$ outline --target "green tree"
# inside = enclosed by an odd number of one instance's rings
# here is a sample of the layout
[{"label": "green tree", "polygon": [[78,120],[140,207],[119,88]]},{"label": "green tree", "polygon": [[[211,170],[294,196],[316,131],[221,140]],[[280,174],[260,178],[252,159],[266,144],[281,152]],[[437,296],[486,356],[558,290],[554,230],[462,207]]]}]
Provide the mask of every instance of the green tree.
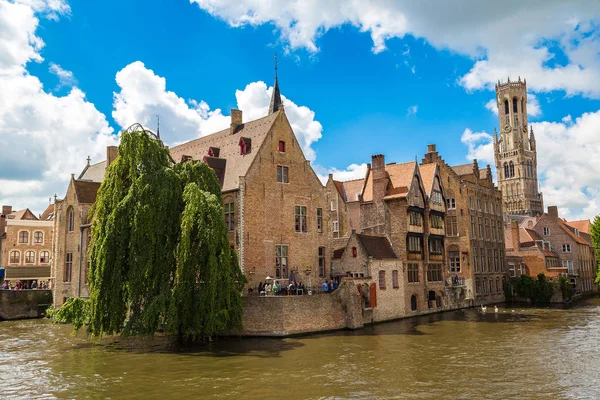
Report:
[{"label": "green tree", "polygon": [[206,164],[189,161],[182,164],[175,164],[164,146],[144,130],[122,133],[118,157],[108,168],[90,216],[93,216],[92,239],[89,250],[90,270],[88,276],[90,291],[90,300],[71,300],[54,313],[55,321],[72,322],[77,330],[86,323],[90,335],[97,336],[104,334],[151,335],[159,331],[176,336],[182,340],[197,340],[227,329],[240,327],[242,311],[240,291],[245,281],[237,262],[235,252],[230,248],[224,223],[220,188],[216,175]]},{"label": "green tree", "polygon": [[[600,265],[600,215],[595,217],[593,222],[591,226],[590,233],[595,253],[596,258],[598,262],[598,265]],[[596,272],[597,274],[596,279],[596,283],[600,284],[600,267]]]}]

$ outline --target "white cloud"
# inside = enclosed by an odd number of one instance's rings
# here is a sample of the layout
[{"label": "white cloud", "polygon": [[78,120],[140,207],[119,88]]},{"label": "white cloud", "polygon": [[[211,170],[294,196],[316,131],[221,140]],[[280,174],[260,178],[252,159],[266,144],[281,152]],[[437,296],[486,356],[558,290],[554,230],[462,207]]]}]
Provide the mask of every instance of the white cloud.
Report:
[{"label": "white cloud", "polygon": [[[527,113],[528,117],[538,117],[542,115],[541,105],[540,107],[539,101],[536,95],[532,93],[527,93]],[[485,104],[485,108],[492,112],[492,113],[497,116],[498,112],[497,104],[495,99],[491,99]]]},{"label": "white cloud", "polygon": [[413,105],[409,107],[408,106],[407,113],[409,115],[415,115],[417,113],[418,109],[418,105]]},{"label": "white cloud", "polygon": [[66,87],[71,87],[77,84],[77,82],[72,72],[64,69],[56,64],[51,62],[49,67],[49,71],[53,74],[57,76],[59,80],[59,84],[57,88]]},{"label": "white cloud", "polygon": [[[167,90],[166,79],[157,75],[153,70],[149,69],[139,60],[126,66],[116,74],[116,81],[121,90],[114,95],[112,118],[123,128],[137,122],[153,130],[156,126],[156,115],[160,115],[161,127],[161,138],[172,145],[210,134],[226,128],[230,125],[230,116],[226,115],[219,109],[212,110],[207,102],[193,99],[186,101],[174,92]],[[314,119],[314,112],[307,107],[298,105],[282,95],[282,99],[287,117],[308,160],[315,160],[316,154],[311,145],[322,137],[322,125]],[[254,120],[267,115],[272,88],[260,81],[248,84],[243,90],[237,90],[235,94],[238,108],[242,110],[244,121]]]},{"label": "white cloud", "polygon": [[[585,113],[574,121],[570,115],[563,118],[561,122],[540,122],[532,123],[537,145],[538,165],[538,173],[540,188],[544,195],[544,206],[555,205],[559,206],[561,216],[569,219],[592,218],[600,213],[600,169],[594,155],[600,154],[600,111],[592,113]],[[493,163],[493,147],[491,135],[484,132],[473,133],[470,129],[466,129],[461,138],[462,142],[468,146],[468,159],[476,158]]]},{"label": "white cloud", "polygon": [[319,178],[324,185],[328,179],[328,174],[332,174],[334,179],[340,181],[345,181],[357,179],[365,177],[367,168],[367,163],[358,164],[354,163],[349,165],[349,166],[342,170],[335,168],[326,168],[319,165],[312,165]]},{"label": "white cloud", "polygon": [[39,79],[28,72],[25,67],[28,61],[42,61],[40,51],[45,43],[35,34],[38,24],[35,12],[54,17],[68,12],[69,8],[64,2],[56,0],[45,2],[32,0],[13,3],[0,0],[0,93],[0,133],[4,150],[0,159],[0,204],[12,204],[16,208],[29,207],[40,213],[46,206],[49,198],[56,193],[63,196],[71,173],[79,173],[88,155],[99,161],[104,158],[106,145],[117,143],[116,139],[103,114],[87,101],[83,92],[74,86],[66,96],[58,97],[45,91]]},{"label": "white cloud", "polygon": [[[600,3],[596,0],[583,0],[568,2],[561,0],[532,0],[528,1],[508,0],[497,2],[471,0],[462,2],[460,8],[455,2],[430,0],[421,1],[399,0],[348,1],[342,0],[319,1],[293,0],[282,2],[267,0],[189,0],[212,15],[224,20],[233,27],[273,24],[279,31],[282,39],[291,49],[304,48],[311,52],[318,51],[317,39],[331,29],[347,24],[371,35],[375,54],[386,49],[386,40],[408,34],[425,39],[437,49],[448,49],[471,57],[475,62],[473,67],[459,82],[469,90],[486,88],[491,89],[500,77],[521,75],[529,78],[529,88],[536,92],[563,90],[569,95],[581,94],[593,98],[600,98],[600,56],[597,51],[600,39],[593,21],[600,17]],[[564,54],[568,62],[550,64]],[[553,54],[555,48],[560,49],[561,54]]]}]

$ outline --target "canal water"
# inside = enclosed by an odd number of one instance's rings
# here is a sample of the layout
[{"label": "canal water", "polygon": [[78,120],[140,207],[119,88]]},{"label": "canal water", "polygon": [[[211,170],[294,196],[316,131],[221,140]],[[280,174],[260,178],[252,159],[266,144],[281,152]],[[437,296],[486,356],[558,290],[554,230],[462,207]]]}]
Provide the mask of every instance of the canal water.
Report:
[{"label": "canal water", "polygon": [[594,299],[571,309],[541,309],[501,308],[497,314],[489,307],[486,314],[474,309],[381,324],[356,332],[344,331],[287,339],[230,339],[186,349],[174,347],[162,339],[128,340],[104,339],[91,344],[82,333],[72,337],[70,327],[50,324],[47,320],[0,322],[0,398],[13,399],[21,398],[206,399],[550,399],[600,399],[600,299]]}]

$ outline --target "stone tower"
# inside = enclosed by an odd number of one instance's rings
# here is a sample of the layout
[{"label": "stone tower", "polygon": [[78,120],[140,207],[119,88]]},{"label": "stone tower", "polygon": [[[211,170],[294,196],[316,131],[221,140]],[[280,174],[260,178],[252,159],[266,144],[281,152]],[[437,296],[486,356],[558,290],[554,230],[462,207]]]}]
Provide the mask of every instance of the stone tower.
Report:
[{"label": "stone tower", "polygon": [[534,216],[538,214],[543,214],[543,196],[538,191],[536,144],[533,129],[528,130],[527,119],[527,98],[526,81],[519,78],[517,81],[498,82],[496,86],[496,96],[500,129],[500,134],[494,131],[494,153],[498,179],[498,186],[502,192],[504,212],[510,215]]}]

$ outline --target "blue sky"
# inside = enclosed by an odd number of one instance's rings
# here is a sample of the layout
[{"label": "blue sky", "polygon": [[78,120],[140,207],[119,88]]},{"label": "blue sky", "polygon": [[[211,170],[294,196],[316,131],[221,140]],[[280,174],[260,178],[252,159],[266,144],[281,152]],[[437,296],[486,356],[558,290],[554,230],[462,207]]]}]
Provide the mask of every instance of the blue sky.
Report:
[{"label": "blue sky", "polygon": [[[532,1],[530,5],[509,1],[509,12],[468,0],[451,2],[453,7],[434,7],[427,1],[421,3],[376,1],[350,7],[337,0],[320,6],[296,0],[276,5],[260,0],[54,1],[0,0],[0,10],[15,29],[0,30],[0,39],[12,43],[13,59],[0,60],[0,81],[28,95],[0,97],[5,114],[0,113],[0,133],[12,143],[44,143],[57,136],[71,147],[59,162],[47,154],[61,152],[56,144],[24,151],[26,158],[37,160],[24,165],[19,150],[0,165],[0,202],[41,211],[49,196],[64,193],[69,174],[79,172],[88,153],[95,162],[103,159],[103,147],[116,141],[115,134],[135,121],[154,128],[154,114],[160,113],[163,138],[171,144],[210,133],[225,124],[230,108],[243,108],[246,118],[259,117],[273,81],[273,53],[278,53],[281,92],[294,106],[285,108],[319,174],[333,171],[341,179],[360,176],[362,164],[369,162],[372,153],[385,153],[387,160],[400,162],[422,157],[428,143],[436,143],[442,156],[451,164],[467,163],[474,156],[484,165],[492,162],[489,138],[498,119],[485,105],[494,98],[493,81],[526,76],[530,95],[530,110],[540,110],[529,117],[539,141],[540,177],[547,205],[557,203],[565,217],[590,217],[600,212],[598,166],[581,161],[591,151],[600,150],[599,129],[594,127],[600,108],[600,49],[597,28],[600,12],[597,2],[581,0],[567,9],[558,1]],[[514,21],[530,21],[522,31],[514,30]],[[571,165],[569,178],[555,165]],[[468,139],[467,130],[478,134],[476,140]],[[197,106],[206,102],[202,112]]]}]

